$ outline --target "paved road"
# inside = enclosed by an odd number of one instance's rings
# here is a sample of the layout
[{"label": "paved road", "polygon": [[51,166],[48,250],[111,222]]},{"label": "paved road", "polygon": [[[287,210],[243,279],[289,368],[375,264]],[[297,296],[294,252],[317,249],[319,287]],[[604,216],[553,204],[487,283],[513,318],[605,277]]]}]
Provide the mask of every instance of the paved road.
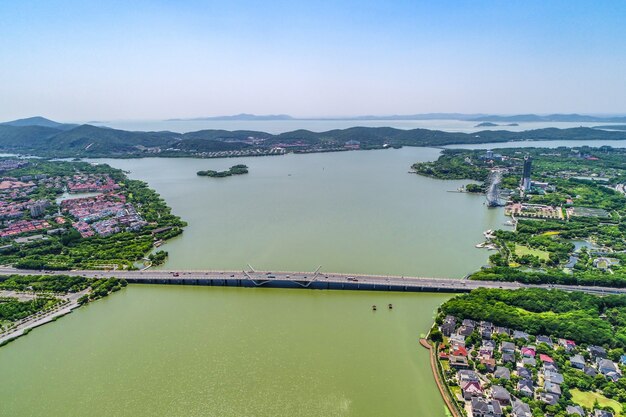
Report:
[{"label": "paved road", "polygon": [[[540,288],[553,288],[571,291],[580,291],[597,294],[626,294],[626,289],[618,288],[570,286],[562,285],[526,285],[518,283],[487,281],[476,281],[454,278],[407,277],[397,276],[328,273],[322,272],[243,271],[225,271],[187,270],[172,271],[160,270],[126,271],[74,270],[70,271],[45,272],[49,274],[61,274],[91,278],[112,277],[122,278],[131,283],[146,283],[171,284],[247,286],[280,286],[286,283],[301,287],[394,290],[465,292],[477,288],[496,288],[511,289],[535,287]],[[0,274],[12,274],[29,275],[42,274],[42,271],[22,270],[0,266]]]}]

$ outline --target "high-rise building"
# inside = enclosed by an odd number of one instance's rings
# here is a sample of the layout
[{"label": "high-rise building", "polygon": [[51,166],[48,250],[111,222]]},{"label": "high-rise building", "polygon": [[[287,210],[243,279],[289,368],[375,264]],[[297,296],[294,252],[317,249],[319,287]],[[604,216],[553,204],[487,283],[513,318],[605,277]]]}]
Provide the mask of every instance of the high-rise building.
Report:
[{"label": "high-rise building", "polygon": [[48,201],[44,200],[38,200],[30,205],[30,212],[32,217],[37,218],[35,217],[40,217],[44,215],[46,207],[48,206]]},{"label": "high-rise building", "polygon": [[531,181],[532,158],[530,156],[526,156],[524,159],[523,171],[522,178],[520,183],[520,187],[521,187],[523,191],[530,191]]}]

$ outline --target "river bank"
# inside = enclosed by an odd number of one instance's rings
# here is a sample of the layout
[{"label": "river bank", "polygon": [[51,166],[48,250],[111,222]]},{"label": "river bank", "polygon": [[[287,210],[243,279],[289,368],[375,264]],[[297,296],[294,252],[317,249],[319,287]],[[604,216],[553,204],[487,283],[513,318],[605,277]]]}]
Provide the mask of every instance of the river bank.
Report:
[{"label": "river bank", "polygon": [[[63,300],[57,307],[28,317],[17,323],[5,332],[0,333],[0,347],[1,347],[18,338],[27,334],[32,330],[38,327],[54,321],[63,316],[70,313],[75,309],[79,307],[78,298],[69,298]],[[87,290],[78,294],[80,296],[86,294]]]}]

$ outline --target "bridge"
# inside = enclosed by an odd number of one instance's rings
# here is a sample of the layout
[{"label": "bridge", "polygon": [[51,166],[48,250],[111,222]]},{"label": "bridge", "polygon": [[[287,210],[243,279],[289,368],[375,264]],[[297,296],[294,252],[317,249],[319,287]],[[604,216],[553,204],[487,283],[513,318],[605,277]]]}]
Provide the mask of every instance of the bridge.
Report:
[{"label": "bridge", "polygon": [[475,281],[462,278],[439,278],[377,275],[330,273],[321,272],[321,266],[312,272],[256,271],[251,267],[247,270],[236,271],[188,270],[171,271],[165,270],[150,270],[132,271],[120,270],[112,271],[90,270],[52,271],[24,270],[7,267],[0,267],[0,275],[14,274],[21,275],[66,275],[93,278],[116,277],[133,284],[157,284],[244,287],[293,288],[382,291],[421,292],[448,292],[452,293],[467,292],[477,288],[495,288],[508,289],[533,288],[558,289],[568,291],[578,291],[597,295],[618,294],[626,294],[626,288],[615,288],[591,286],[550,285],[531,285],[512,282],[486,281]]}]

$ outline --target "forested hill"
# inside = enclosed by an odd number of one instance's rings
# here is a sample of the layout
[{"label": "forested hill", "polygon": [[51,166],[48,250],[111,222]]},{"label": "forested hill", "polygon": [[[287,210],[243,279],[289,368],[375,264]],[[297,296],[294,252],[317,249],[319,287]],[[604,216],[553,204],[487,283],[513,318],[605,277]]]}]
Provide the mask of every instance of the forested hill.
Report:
[{"label": "forested hill", "polygon": [[[513,132],[503,130],[495,131],[481,131],[473,133],[455,133],[424,129],[405,130],[386,127],[357,127],[320,132],[300,130],[275,135],[264,132],[245,131],[204,130],[182,134],[167,131],[155,132],[133,132],[89,125],[78,126],[61,124],[40,118],[32,118],[20,121],[0,124],[0,153],[14,153],[48,157],[132,157],[155,156],[244,156],[249,153],[262,154],[278,147],[297,152],[329,151],[346,149],[346,142],[357,141],[360,149],[374,149],[386,146],[438,146],[468,143],[492,143],[512,141],[541,140],[626,140],[626,131],[606,131],[589,128],[578,128],[562,129],[552,128]],[[236,154],[215,155],[221,152]]]}]

